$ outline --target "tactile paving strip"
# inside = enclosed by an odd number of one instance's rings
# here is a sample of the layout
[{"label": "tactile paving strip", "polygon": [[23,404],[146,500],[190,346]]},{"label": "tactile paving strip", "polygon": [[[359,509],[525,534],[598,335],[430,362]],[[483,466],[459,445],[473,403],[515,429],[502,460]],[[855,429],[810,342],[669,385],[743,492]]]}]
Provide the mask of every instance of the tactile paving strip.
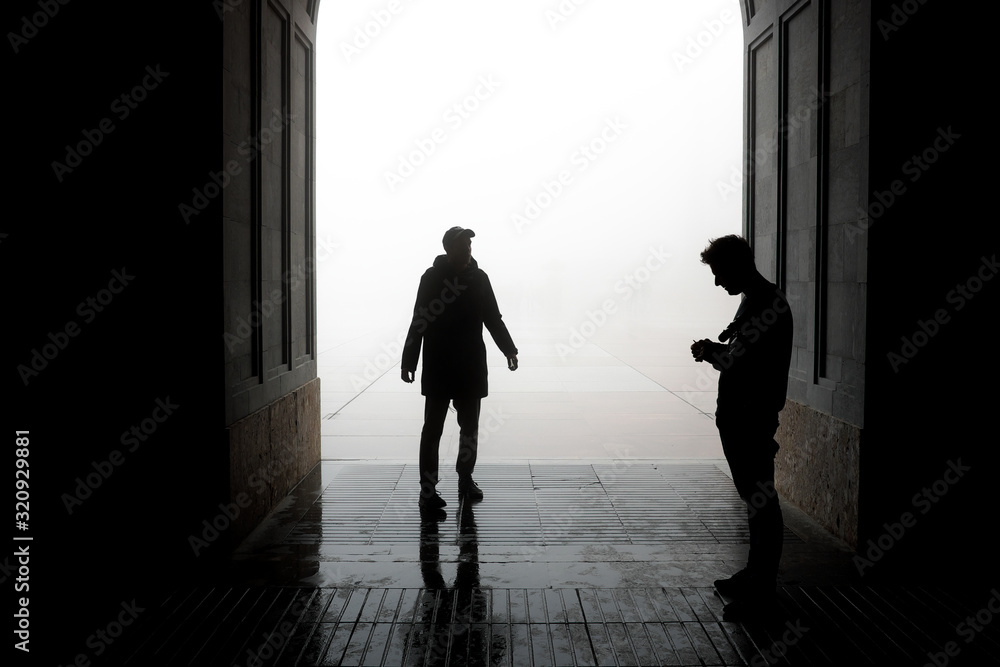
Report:
[{"label": "tactile paving strip", "polygon": [[[495,545],[525,545],[616,544],[657,545],[672,542],[712,544],[747,544],[746,508],[726,475],[712,464],[661,464],[618,462],[614,463],[567,465],[479,465],[475,477],[486,498],[473,506],[477,537],[481,543]],[[417,465],[346,465],[284,539],[288,544],[375,544],[416,543],[421,539],[418,504]],[[439,490],[449,503],[449,508],[458,510],[457,481],[454,471],[442,471]],[[441,526],[440,539],[452,539],[456,527],[449,524]],[[786,528],[785,542],[800,540]]]}]

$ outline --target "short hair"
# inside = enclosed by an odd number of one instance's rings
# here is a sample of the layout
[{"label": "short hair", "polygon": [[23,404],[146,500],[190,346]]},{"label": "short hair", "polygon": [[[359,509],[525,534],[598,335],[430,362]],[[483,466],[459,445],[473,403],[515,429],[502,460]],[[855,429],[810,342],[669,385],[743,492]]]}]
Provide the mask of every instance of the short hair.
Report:
[{"label": "short hair", "polygon": [[701,253],[701,262],[710,266],[743,267],[754,267],[754,261],[753,252],[748,242],[742,237],[738,235],[729,235],[710,240],[709,244]]}]

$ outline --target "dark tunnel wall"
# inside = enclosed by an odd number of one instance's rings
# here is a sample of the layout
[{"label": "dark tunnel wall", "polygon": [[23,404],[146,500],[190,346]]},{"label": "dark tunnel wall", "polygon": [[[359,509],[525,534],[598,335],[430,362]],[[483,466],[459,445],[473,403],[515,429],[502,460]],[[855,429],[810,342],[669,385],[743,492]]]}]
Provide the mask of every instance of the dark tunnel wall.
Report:
[{"label": "dark tunnel wall", "polygon": [[873,565],[863,565],[866,577],[912,577],[941,581],[996,579],[995,555],[991,550],[996,490],[996,399],[997,357],[991,345],[1000,288],[996,226],[992,212],[994,145],[985,96],[989,77],[975,78],[991,40],[989,22],[946,3],[876,2],[873,9],[870,198],[868,217],[870,272],[868,315],[868,383],[865,433],[862,441],[859,555]]},{"label": "dark tunnel wall", "polygon": [[101,640],[87,638],[116,618],[123,602],[151,609],[156,592],[225,551],[221,544],[196,558],[187,538],[228,499],[228,461],[221,447],[224,422],[219,334],[222,318],[220,201],[210,198],[188,225],[178,210],[221,164],[220,19],[211,4],[49,3],[20,2],[7,6],[5,26],[19,39],[7,38],[8,136],[13,145],[7,194],[15,206],[0,226],[0,259],[8,301],[4,310],[5,402],[2,419],[8,436],[5,493],[14,512],[15,430],[29,430],[28,529],[21,532],[9,523],[8,535],[28,536],[30,557],[28,589],[14,592],[10,547],[0,557],[6,611],[21,595],[29,598],[32,661],[50,653],[51,664],[68,664],[81,652],[96,661]]}]

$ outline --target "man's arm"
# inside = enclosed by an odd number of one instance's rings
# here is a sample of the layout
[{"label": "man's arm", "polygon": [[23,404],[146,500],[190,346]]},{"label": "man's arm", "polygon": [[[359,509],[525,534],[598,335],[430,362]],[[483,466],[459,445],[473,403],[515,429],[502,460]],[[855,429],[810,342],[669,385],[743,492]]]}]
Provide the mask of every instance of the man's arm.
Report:
[{"label": "man's arm", "polygon": [[487,275],[483,272],[484,286],[483,320],[486,327],[494,341],[507,358],[509,369],[513,371],[518,368],[517,355],[518,351],[502,318],[492,286]]},{"label": "man's arm", "polygon": [[429,299],[427,298],[428,286],[427,273],[421,278],[418,288],[413,314],[403,347],[401,366],[401,378],[404,382],[413,383],[424,332],[427,326],[427,322],[423,314],[427,312],[426,306]]}]

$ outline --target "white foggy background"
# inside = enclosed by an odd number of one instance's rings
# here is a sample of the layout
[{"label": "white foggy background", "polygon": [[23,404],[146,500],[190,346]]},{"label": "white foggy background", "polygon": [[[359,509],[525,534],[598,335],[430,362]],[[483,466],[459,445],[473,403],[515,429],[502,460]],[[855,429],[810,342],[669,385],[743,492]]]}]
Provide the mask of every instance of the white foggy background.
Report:
[{"label": "white foggy background", "polygon": [[[607,299],[616,300],[616,323],[712,322],[705,335],[712,335],[728,322],[738,303],[718,288],[698,256],[709,238],[741,231],[742,27],[737,0],[591,0],[578,6],[570,1],[401,0],[398,13],[348,62],[343,49],[389,2],[326,1],[321,4],[316,52],[318,297],[320,346],[378,331],[406,331],[420,275],[442,251],[441,236],[453,224],[474,229],[473,256],[490,276],[502,312],[516,342],[520,329],[549,325],[555,345]],[[520,232],[511,218],[565,169],[573,181]],[[385,177],[439,127],[448,138],[391,192]],[[610,118],[626,126],[582,172],[572,160],[581,146],[598,137]],[[476,91],[481,76],[499,85],[456,129],[446,112]],[[652,247],[671,255],[665,267],[636,277],[649,279],[628,296],[621,281],[644,265]],[[552,26],[560,7],[576,10]]]}]

